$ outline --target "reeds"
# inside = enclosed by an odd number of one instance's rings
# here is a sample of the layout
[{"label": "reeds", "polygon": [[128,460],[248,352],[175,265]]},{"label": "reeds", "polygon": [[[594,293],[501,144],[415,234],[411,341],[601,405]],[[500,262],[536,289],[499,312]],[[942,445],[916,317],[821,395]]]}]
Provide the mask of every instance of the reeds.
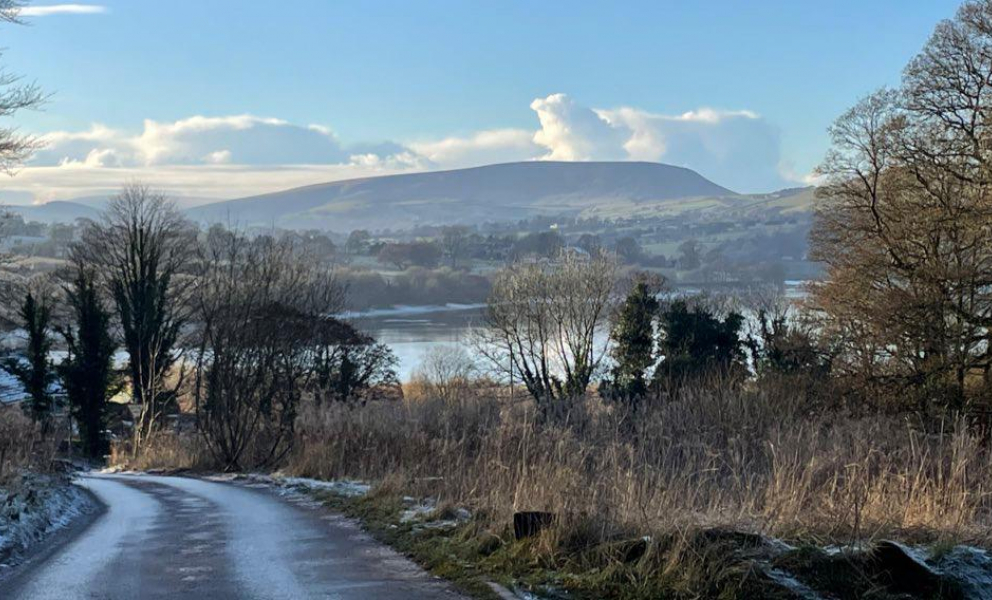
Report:
[{"label": "reeds", "polygon": [[516,510],[552,511],[601,541],[631,535],[668,534],[689,529],[716,527],[828,543],[858,543],[884,536],[988,543],[992,459],[982,440],[958,420],[926,433],[905,416],[847,416],[835,413],[809,413],[803,398],[790,396],[781,386],[766,390],[689,390],[677,399],[645,407],[634,413],[590,399],[576,403],[560,423],[541,423],[529,402],[475,396],[453,403],[424,398],[358,407],[310,406],[300,415],[297,442],[284,470],[300,476],[402,481],[408,492],[471,507],[496,523],[506,523]]}]

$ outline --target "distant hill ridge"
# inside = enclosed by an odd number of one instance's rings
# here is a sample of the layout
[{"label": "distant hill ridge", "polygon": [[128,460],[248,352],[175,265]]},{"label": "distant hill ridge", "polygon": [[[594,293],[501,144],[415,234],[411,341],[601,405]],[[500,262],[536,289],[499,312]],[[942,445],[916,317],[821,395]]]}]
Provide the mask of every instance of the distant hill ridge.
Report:
[{"label": "distant hill ridge", "polygon": [[540,214],[577,214],[589,209],[620,202],[628,203],[665,202],[688,198],[737,196],[735,192],[716,184],[690,169],[657,163],[635,162],[564,162],[534,161],[502,164],[455,170],[393,175],[332,182],[196,207],[188,211],[189,217],[201,222],[234,222],[247,225],[273,224],[288,227],[322,227],[343,231],[359,228],[407,227],[418,224],[473,223],[524,218]]},{"label": "distant hill ridge", "polygon": [[[743,195],[714,183],[691,169],[658,163],[640,162],[569,162],[533,161],[490,165],[463,169],[380,176],[324,183],[186,208],[187,216],[202,224],[222,223],[237,226],[269,226],[325,229],[344,232],[359,228],[378,229],[405,229],[418,225],[467,224],[524,219],[539,215],[555,216],[646,217],[709,210],[737,212],[752,210],[807,211],[812,198],[812,188],[796,188],[767,194]],[[71,221],[81,216],[98,217],[94,198],[83,198],[78,202],[58,202],[28,207],[10,207],[30,220]]]},{"label": "distant hill ridge", "polygon": [[2,207],[4,211],[19,215],[26,221],[35,221],[49,224],[54,223],[70,223],[80,218],[95,219],[99,217],[100,211],[92,207],[73,201],[52,201],[43,204],[31,205],[14,205]]}]

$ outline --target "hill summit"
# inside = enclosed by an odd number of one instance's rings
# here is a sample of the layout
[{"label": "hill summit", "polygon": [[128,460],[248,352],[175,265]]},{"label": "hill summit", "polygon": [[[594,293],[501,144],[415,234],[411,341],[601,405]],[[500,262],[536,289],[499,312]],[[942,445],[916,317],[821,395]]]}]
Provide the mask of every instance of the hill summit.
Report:
[{"label": "hill summit", "polygon": [[500,164],[455,170],[393,175],[332,182],[210,204],[187,210],[191,218],[202,223],[233,223],[241,225],[273,225],[290,228],[321,228],[344,232],[358,228],[403,228],[423,224],[447,224],[513,220],[539,215],[565,215],[621,213],[688,199],[741,197],[736,193],[709,180],[693,170],[664,164],[641,162],[564,162],[535,161]]}]

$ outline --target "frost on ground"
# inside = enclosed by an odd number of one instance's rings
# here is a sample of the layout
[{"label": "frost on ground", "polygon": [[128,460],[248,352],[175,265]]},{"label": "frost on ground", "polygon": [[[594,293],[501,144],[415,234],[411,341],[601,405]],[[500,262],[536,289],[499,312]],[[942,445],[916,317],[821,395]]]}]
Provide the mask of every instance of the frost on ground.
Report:
[{"label": "frost on ground", "polygon": [[[339,480],[329,481],[297,477],[287,477],[277,473],[272,475],[250,474],[215,475],[206,478],[217,481],[236,481],[244,485],[273,488],[280,494],[298,504],[318,506],[322,504],[311,495],[315,492],[322,492],[345,498],[358,498],[366,496],[371,491],[371,484],[352,480]],[[411,497],[403,497],[407,507],[400,515],[399,524],[414,524],[414,530],[446,528],[454,527],[471,518],[471,514],[466,508],[461,508],[439,511],[435,500],[431,498],[418,500]]]},{"label": "frost on ground", "polygon": [[765,576],[798,597],[811,599],[834,597],[838,584],[844,585],[857,580],[863,581],[862,592],[873,586],[897,594],[913,592],[911,597],[935,597],[938,591],[941,597],[951,597],[966,600],[992,600],[992,556],[984,549],[967,546],[957,546],[937,551],[923,546],[913,546],[890,540],[883,540],[869,545],[859,544],[852,547],[831,546],[794,548],[763,539],[763,555],[757,564]]},{"label": "frost on ground", "polygon": [[252,474],[237,474],[206,477],[206,479],[217,481],[235,481],[253,485],[273,487],[282,492],[298,492],[321,491],[344,497],[355,498],[367,495],[372,487],[367,483],[351,480],[344,480],[326,481],[308,478],[288,477],[277,474],[272,475]]},{"label": "frost on ground", "polygon": [[435,500],[431,498],[420,500],[410,497],[404,497],[403,500],[407,507],[400,515],[399,522],[403,524],[414,524],[414,530],[427,529],[452,528],[471,519],[471,512],[464,508],[451,509],[439,511]]},{"label": "frost on ground", "polygon": [[413,505],[404,510],[400,517],[400,523],[407,523],[420,520],[424,520],[432,516],[436,511],[436,503],[432,501],[427,501],[416,503],[416,500],[410,497],[405,497],[404,502]]},{"label": "frost on ground", "polygon": [[371,488],[370,485],[362,482],[346,480],[330,481],[323,481],[314,479],[293,477],[285,477],[275,476],[276,482],[284,486],[314,491],[325,491],[336,495],[353,498],[367,495]]},{"label": "frost on ground", "polygon": [[66,476],[26,474],[7,487],[0,487],[0,567],[11,566],[26,549],[51,533],[68,525],[76,518],[94,508],[91,498],[79,488],[71,484]]}]

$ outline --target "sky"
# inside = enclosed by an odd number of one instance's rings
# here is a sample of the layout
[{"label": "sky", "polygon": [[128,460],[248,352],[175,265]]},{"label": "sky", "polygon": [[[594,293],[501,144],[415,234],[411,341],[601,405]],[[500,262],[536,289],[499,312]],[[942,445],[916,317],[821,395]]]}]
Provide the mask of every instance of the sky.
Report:
[{"label": "sky", "polygon": [[654,1],[516,0],[283,0],[105,0],[87,3],[32,2],[22,11],[26,26],[0,25],[0,65],[41,85],[52,96],[43,110],[0,120],[0,125],[40,136],[47,144],[13,177],[0,179],[0,202],[19,204],[110,193],[128,180],[140,180],[179,197],[232,198],[340,179],[524,160],[648,160],[688,167],[735,191],[754,193],[807,184],[828,147],[827,126],[860,97],[882,86],[897,84],[903,67],[923,46],[937,22],[954,14],[958,0],[762,0]]}]

